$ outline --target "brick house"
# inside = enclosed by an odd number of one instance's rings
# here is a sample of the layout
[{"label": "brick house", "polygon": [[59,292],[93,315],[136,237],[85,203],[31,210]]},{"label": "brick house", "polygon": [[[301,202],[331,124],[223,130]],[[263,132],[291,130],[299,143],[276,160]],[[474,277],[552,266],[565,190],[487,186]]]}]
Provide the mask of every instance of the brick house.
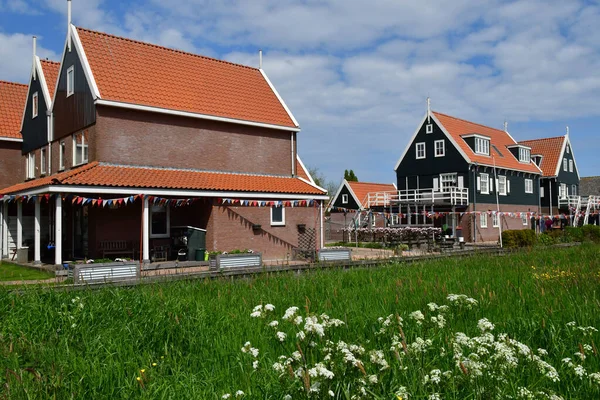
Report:
[{"label": "brick house", "polygon": [[24,107],[27,96],[27,85],[12,82],[0,81],[0,187],[5,187],[14,184],[23,180],[23,166],[21,154],[21,149],[22,139],[20,131],[20,126]]},{"label": "brick house", "polygon": [[298,123],[262,69],[257,69],[77,27],[69,23],[67,37],[49,112],[49,132],[44,141],[39,127],[23,130],[25,160],[38,160],[46,155],[49,167],[44,171],[33,167],[25,181],[2,190],[5,198],[17,204],[22,213],[27,209],[34,214],[35,226],[47,225],[50,229],[34,229],[33,258],[37,263],[43,258],[42,248],[47,242],[54,245],[54,263],[59,264],[65,259],[102,257],[107,245],[125,246],[124,252],[150,262],[156,249],[168,249],[170,259],[174,251],[172,227],[190,226],[206,230],[206,249],[225,251],[245,248],[262,252],[265,259],[292,257],[298,247],[320,248],[323,204],[327,192],[315,184],[297,154]]},{"label": "brick house", "polygon": [[498,241],[499,226],[502,230],[531,228],[530,215],[539,212],[539,184],[541,171],[531,158],[531,149],[527,146],[517,143],[506,129],[497,129],[437,112],[427,110],[395,167],[397,177],[398,197],[394,203],[398,205],[397,212],[406,216],[400,222],[409,225],[423,225],[448,226],[456,235],[459,227],[467,241]]}]

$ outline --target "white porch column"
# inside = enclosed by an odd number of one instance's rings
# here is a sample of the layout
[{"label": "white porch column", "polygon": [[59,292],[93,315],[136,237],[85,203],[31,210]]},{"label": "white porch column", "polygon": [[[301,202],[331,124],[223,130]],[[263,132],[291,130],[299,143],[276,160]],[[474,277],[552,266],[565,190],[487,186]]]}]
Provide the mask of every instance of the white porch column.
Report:
[{"label": "white porch column", "polygon": [[16,248],[18,249],[22,248],[23,243],[22,238],[22,201],[17,201],[17,237]]},{"label": "white porch column", "polygon": [[[0,260],[5,257],[4,256],[4,244],[5,240],[4,235],[4,207],[3,205],[0,209]],[[4,203],[5,202],[1,203],[4,204]]]},{"label": "white porch column", "polygon": [[38,196],[35,200],[35,207],[34,230],[34,264],[41,264],[41,232],[40,221],[41,215],[40,206],[41,200]]},{"label": "white porch column", "polygon": [[324,224],[323,205],[324,201],[321,201],[320,204],[320,212],[319,210],[320,216],[320,249],[323,249],[324,247]]},{"label": "white porch column", "polygon": [[57,193],[55,204],[55,265],[62,265],[62,195]]},{"label": "white porch column", "polygon": [[149,251],[149,204],[148,197],[144,195],[143,200],[143,217],[142,215],[143,239],[142,245],[143,251],[143,255],[142,259],[144,263],[150,262]]},{"label": "white porch column", "polygon": [[2,256],[4,257],[8,257],[9,248],[8,247],[8,203],[4,201],[3,206],[3,218],[1,230],[3,231],[1,233],[2,237]]}]

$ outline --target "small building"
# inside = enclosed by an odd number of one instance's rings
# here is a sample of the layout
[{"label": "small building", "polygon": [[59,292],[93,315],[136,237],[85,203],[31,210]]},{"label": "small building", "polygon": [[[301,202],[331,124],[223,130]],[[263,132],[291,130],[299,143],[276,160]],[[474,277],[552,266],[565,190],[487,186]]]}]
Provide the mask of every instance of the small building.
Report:
[{"label": "small building", "polygon": [[14,184],[23,180],[23,166],[21,154],[22,138],[20,131],[20,126],[27,96],[27,85],[4,81],[0,81],[0,187],[5,187]]},{"label": "small building", "polygon": [[[35,227],[46,226],[50,229],[32,229],[32,257],[35,262],[50,258],[56,265],[68,260],[122,255],[150,262],[159,254],[170,259],[177,256],[177,239],[172,227],[189,226],[206,231],[206,250],[211,251],[250,249],[263,253],[265,259],[292,258],[297,250],[318,249],[322,244],[323,201],[327,199],[326,191],[315,184],[297,154],[298,123],[262,69],[249,67],[77,27],[69,23],[66,41],[45,125],[31,115],[28,105],[23,118],[23,164],[28,166],[22,182],[3,189],[5,207],[16,204],[18,225],[16,248],[24,247],[24,215],[32,215]],[[43,111],[40,100],[45,92],[31,82],[28,103],[38,101],[38,117]],[[8,229],[3,229],[3,256],[9,255]]]}]

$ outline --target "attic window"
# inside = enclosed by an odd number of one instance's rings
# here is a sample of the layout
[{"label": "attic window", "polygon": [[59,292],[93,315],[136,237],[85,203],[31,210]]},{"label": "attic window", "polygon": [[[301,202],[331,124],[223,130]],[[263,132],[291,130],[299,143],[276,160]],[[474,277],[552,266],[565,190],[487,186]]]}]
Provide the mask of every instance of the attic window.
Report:
[{"label": "attic window", "polygon": [[569,154],[570,154],[569,144],[568,146],[567,144],[566,149],[566,153]]},{"label": "attic window", "polygon": [[68,97],[74,94],[74,66],[70,66],[67,71],[67,97]]},{"label": "attic window", "polygon": [[490,140],[481,138],[479,137],[475,137],[475,152],[476,154],[489,155],[490,147]]},{"label": "attic window", "polygon": [[36,118],[38,115],[38,92],[35,92],[32,96],[32,119]]},{"label": "attic window", "polygon": [[433,125],[431,124],[427,124],[426,127],[426,133],[429,134],[433,133]]},{"label": "attic window", "polygon": [[531,154],[529,149],[523,147],[519,147],[519,161],[523,163],[529,163],[531,159],[530,153]]},{"label": "attic window", "polygon": [[348,204],[348,194],[342,194],[342,204]]}]

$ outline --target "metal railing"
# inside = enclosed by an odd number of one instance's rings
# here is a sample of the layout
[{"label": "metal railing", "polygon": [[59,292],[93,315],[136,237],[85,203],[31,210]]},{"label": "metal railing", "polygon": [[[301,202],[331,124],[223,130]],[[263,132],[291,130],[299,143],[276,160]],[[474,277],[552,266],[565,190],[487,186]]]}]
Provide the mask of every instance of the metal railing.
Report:
[{"label": "metal railing", "polygon": [[388,192],[374,192],[368,193],[366,203],[368,208],[379,206],[388,207],[386,206],[401,204],[438,204],[465,205],[469,205],[469,197],[468,188],[463,188],[451,187],[442,189],[411,189]]}]

